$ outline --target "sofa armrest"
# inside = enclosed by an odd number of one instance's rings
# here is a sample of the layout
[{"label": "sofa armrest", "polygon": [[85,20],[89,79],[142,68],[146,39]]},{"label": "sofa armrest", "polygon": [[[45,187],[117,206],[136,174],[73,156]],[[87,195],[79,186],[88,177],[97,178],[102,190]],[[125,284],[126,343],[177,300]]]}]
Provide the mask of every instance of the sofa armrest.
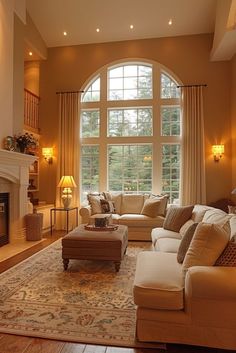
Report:
[{"label": "sofa armrest", "polygon": [[197,266],[196,266],[190,268],[186,274],[185,285],[185,312],[190,316],[192,324],[199,326],[221,328],[225,329],[236,330],[236,283],[235,279],[236,273],[236,267]]},{"label": "sofa armrest", "polygon": [[185,284],[185,290],[189,297],[199,299],[230,300],[234,300],[236,303],[236,267],[207,266],[194,266],[189,268],[186,275]]},{"label": "sofa armrest", "polygon": [[81,220],[82,223],[89,223],[89,221],[91,214],[92,214],[90,205],[86,206],[84,206],[80,208],[79,213],[82,219]]}]

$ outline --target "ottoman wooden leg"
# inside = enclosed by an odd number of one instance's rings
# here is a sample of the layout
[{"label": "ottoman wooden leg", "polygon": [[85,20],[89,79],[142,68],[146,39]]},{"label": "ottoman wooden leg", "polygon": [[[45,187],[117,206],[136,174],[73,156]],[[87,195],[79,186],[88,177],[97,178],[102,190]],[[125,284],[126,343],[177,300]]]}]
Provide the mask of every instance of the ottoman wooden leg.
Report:
[{"label": "ottoman wooden leg", "polygon": [[115,266],[116,273],[117,272],[119,272],[121,262],[114,262]]},{"label": "ottoman wooden leg", "polygon": [[69,259],[63,259],[63,264],[65,272],[66,271],[68,267],[69,261]]}]

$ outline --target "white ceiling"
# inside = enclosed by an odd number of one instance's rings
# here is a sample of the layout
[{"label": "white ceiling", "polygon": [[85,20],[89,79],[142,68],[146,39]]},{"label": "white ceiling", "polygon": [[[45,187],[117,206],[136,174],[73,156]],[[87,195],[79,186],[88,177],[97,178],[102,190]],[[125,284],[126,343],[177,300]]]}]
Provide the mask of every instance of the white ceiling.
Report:
[{"label": "white ceiling", "polygon": [[[214,33],[215,17],[217,0],[105,0],[26,0],[27,9],[33,21],[40,33],[47,46],[48,47],[107,42],[123,40],[163,37],[207,33]],[[167,25],[170,18],[173,22],[172,26]],[[67,31],[68,35],[63,37],[63,31]],[[129,27],[132,23],[134,27],[133,31]],[[96,33],[96,28],[100,28],[100,32]]]}]

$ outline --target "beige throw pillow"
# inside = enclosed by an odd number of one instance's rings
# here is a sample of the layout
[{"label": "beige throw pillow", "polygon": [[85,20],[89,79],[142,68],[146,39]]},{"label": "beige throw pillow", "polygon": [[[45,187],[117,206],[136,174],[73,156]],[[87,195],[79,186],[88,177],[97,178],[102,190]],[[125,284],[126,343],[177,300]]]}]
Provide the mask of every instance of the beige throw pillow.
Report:
[{"label": "beige throw pillow", "polygon": [[182,238],[178,249],[177,256],[177,260],[179,263],[183,263],[184,259],[191,242],[194,235],[194,233],[198,224],[199,223],[194,223],[190,225],[190,226],[186,231]]},{"label": "beige throw pillow", "polygon": [[183,263],[183,268],[184,274],[189,267],[196,266],[210,266],[214,265],[216,261],[225,248],[228,243],[229,239],[229,234],[220,226],[215,224],[203,223],[199,223],[196,229]]},{"label": "beige throw pillow", "polygon": [[184,223],[185,223],[190,219],[192,215],[192,211],[194,206],[181,206],[183,207],[177,206],[172,206],[168,209],[166,217],[163,224],[163,228],[169,230],[176,232],[179,232]]},{"label": "beige throw pillow", "polygon": [[91,207],[91,213],[92,215],[102,213],[102,209],[100,200],[102,200],[105,198],[101,195],[92,195],[88,194],[87,196],[89,204]]},{"label": "beige throw pillow", "polygon": [[166,214],[166,210],[169,197],[169,195],[154,195],[152,194],[149,199],[161,200],[160,201],[158,213],[158,215],[163,216],[167,215]]},{"label": "beige throw pillow", "polygon": [[144,203],[143,207],[140,214],[148,216],[153,218],[159,215],[160,215],[160,208],[161,200],[156,198],[152,198],[150,199],[146,199]]}]

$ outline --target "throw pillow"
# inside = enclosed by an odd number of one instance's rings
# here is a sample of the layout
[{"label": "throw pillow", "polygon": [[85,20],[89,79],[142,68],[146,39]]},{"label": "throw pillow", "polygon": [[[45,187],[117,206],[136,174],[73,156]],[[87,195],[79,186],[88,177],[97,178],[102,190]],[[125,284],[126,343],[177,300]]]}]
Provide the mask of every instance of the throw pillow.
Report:
[{"label": "throw pillow", "polygon": [[115,212],[114,203],[111,201],[101,199],[100,201],[101,205],[102,213],[113,213]]},{"label": "throw pillow", "polygon": [[193,223],[187,230],[183,236],[183,237],[181,240],[177,254],[177,259],[178,263],[183,263],[184,259],[191,242],[194,235],[194,233],[198,224],[199,223]]},{"label": "throw pillow", "polygon": [[184,223],[191,218],[193,209],[194,206],[181,206],[183,207],[177,206],[172,206],[168,209],[166,217],[163,224],[163,228],[167,230],[170,230],[175,232],[179,232]]},{"label": "throw pillow", "polygon": [[105,198],[101,195],[100,194],[96,195],[88,194],[87,196],[89,204],[91,207],[91,213],[92,215],[102,213],[102,210],[100,200],[104,199]]},{"label": "throw pillow", "polygon": [[218,258],[225,248],[228,243],[229,239],[229,234],[220,226],[215,224],[205,223],[199,223],[196,229],[192,240],[183,262],[183,271],[185,274],[189,267],[196,266],[213,266]]},{"label": "throw pillow", "polygon": [[169,197],[169,195],[154,195],[152,194],[149,199],[153,199],[160,200],[159,208],[158,213],[158,215],[163,216],[167,215],[166,214],[166,210]]},{"label": "throw pillow", "polygon": [[144,203],[143,207],[140,214],[148,216],[153,218],[159,215],[159,211],[161,202],[161,200],[156,198],[152,198],[150,199],[146,199]]},{"label": "throw pillow", "polygon": [[223,252],[217,260],[215,264],[217,266],[236,267],[236,243],[232,241],[230,241],[226,247]]}]

